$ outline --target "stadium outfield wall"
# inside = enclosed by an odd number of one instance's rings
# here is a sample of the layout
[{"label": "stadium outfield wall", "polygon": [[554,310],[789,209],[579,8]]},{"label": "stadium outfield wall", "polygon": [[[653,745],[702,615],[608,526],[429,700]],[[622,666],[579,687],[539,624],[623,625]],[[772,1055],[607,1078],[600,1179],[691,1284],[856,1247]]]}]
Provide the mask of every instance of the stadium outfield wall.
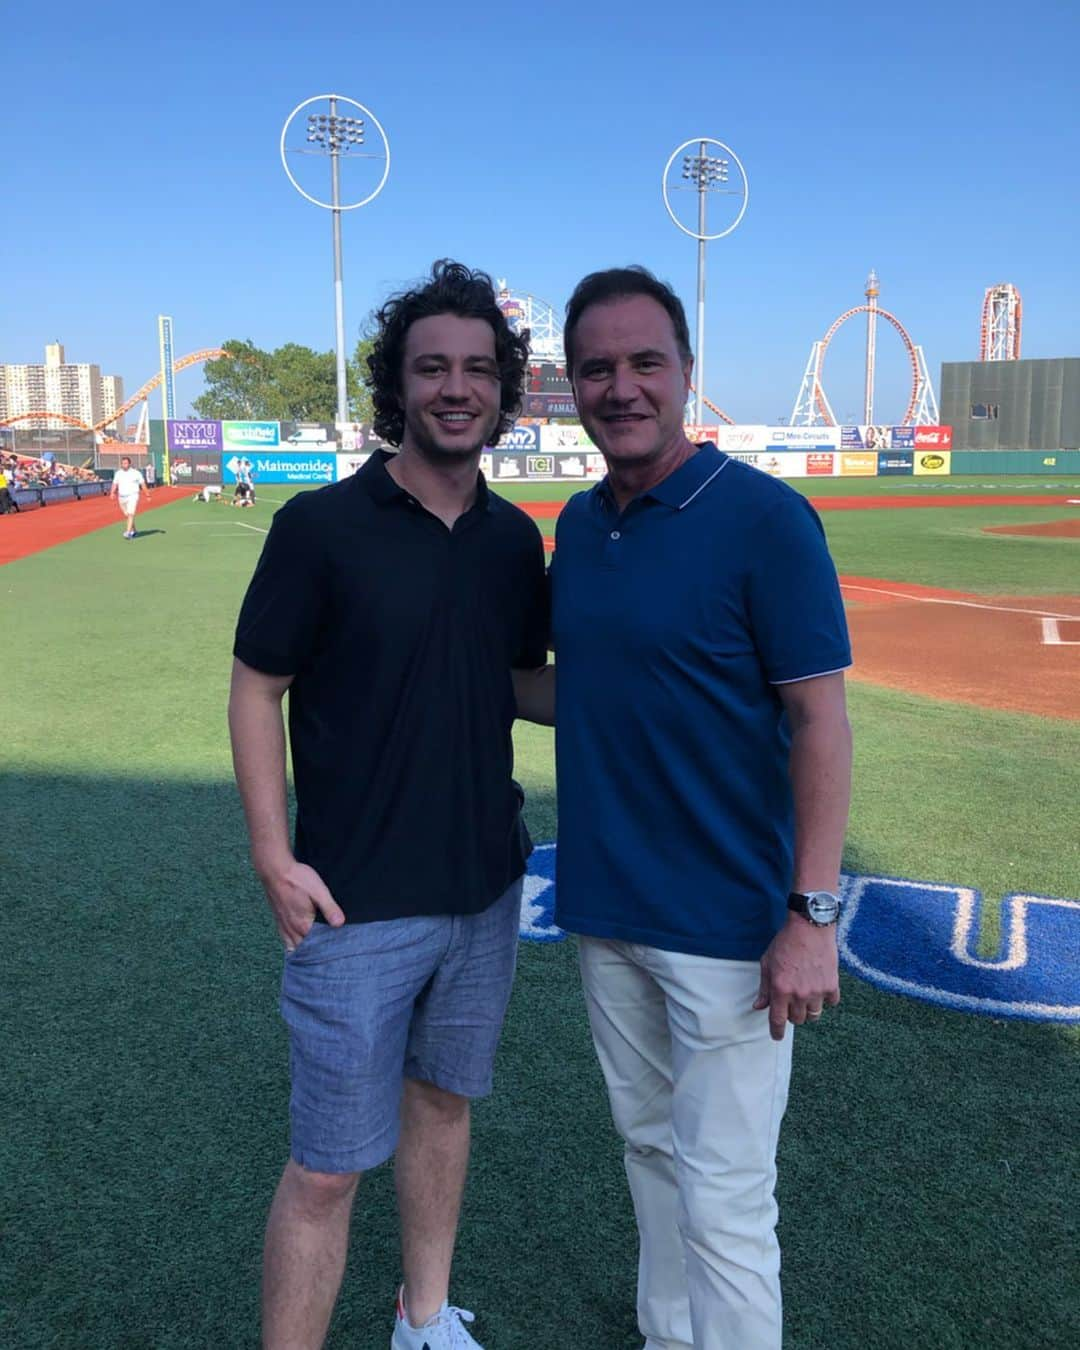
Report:
[{"label": "stadium outfield wall", "polygon": [[[930,476],[971,473],[1014,474],[1080,473],[1080,450],[963,451],[952,448],[952,426],[905,426],[779,427],[760,425],[704,425],[685,428],[691,440],[707,442],[773,476],[784,478]],[[329,424],[187,421],[151,422],[151,452],[160,475],[167,469],[172,485],[236,484],[238,474],[249,474],[256,484],[316,485],[339,480],[355,472],[383,443],[357,423],[339,429]],[[592,481],[605,475],[604,459],[581,425],[563,423],[521,423],[481,458],[482,469],[492,481]]]}]

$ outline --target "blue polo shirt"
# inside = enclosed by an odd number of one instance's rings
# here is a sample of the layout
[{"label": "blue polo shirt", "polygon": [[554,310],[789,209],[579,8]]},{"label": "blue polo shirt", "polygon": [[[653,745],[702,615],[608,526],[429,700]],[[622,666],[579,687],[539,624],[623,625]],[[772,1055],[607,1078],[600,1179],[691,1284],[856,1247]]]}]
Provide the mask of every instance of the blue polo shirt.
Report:
[{"label": "blue polo shirt", "polygon": [[788,768],[790,737],[776,685],[844,669],[852,661],[839,585],[817,514],[791,487],[706,445],[667,478],[618,512],[606,481],[571,499],[559,518],[552,567],[553,634],[557,665],[556,747],[559,811],[556,922],[570,931],[712,957],[757,960],[784,922],[792,876],[793,807]]}]

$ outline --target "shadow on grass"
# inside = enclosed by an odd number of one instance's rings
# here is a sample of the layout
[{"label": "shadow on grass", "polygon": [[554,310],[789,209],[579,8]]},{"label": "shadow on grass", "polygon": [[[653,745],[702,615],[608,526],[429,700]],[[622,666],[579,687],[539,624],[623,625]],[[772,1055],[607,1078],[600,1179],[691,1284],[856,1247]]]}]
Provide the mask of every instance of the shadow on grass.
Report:
[{"label": "shadow on grass", "polygon": [[[256,1347],[261,1225],[287,1149],[287,1044],[275,1009],[281,954],[247,861],[236,793],[225,784],[0,775],[6,933],[0,1016],[4,1032],[0,1342],[15,1347]],[[789,1347],[1048,1346],[1068,1343],[1068,1291],[1057,1273],[1078,1205],[1064,1184],[1077,1103],[1068,1036],[1049,1028],[995,1024],[892,999],[848,980],[842,1009],[801,1039],[780,1164]],[[478,1334],[494,1350],[634,1350],[634,1224],[577,985],[574,942],[522,945],[517,986],[500,1053],[496,1095],[476,1108],[474,1158],[456,1265],[454,1298],[481,1313]],[[328,1346],[385,1349],[399,1269],[390,1167],[362,1183],[346,1279]],[[541,793],[532,806],[539,839],[554,804]]]}]

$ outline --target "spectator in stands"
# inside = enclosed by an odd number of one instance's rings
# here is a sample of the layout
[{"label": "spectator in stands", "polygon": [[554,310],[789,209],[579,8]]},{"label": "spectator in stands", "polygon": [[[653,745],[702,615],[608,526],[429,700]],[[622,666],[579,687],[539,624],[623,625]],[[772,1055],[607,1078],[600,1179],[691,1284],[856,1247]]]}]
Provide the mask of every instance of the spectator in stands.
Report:
[{"label": "spectator in stands", "polygon": [[9,489],[9,481],[5,467],[0,464],[0,514],[4,515],[18,511],[18,507]]}]

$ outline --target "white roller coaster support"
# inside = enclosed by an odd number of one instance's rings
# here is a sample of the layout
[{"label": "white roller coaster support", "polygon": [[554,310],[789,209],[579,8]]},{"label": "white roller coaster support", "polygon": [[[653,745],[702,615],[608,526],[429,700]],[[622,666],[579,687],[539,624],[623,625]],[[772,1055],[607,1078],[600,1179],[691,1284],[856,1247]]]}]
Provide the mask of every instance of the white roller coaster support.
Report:
[{"label": "white roller coaster support", "polygon": [[836,419],[820,381],[820,369],[823,345],[820,340],[812,344],[810,354],[790,418],[790,425],[836,425]]},{"label": "white roller coaster support", "polygon": [[922,347],[916,344],[914,348],[916,354],[919,376],[919,391],[913,421],[913,425],[938,425],[940,421],[939,409],[929,370]]}]

